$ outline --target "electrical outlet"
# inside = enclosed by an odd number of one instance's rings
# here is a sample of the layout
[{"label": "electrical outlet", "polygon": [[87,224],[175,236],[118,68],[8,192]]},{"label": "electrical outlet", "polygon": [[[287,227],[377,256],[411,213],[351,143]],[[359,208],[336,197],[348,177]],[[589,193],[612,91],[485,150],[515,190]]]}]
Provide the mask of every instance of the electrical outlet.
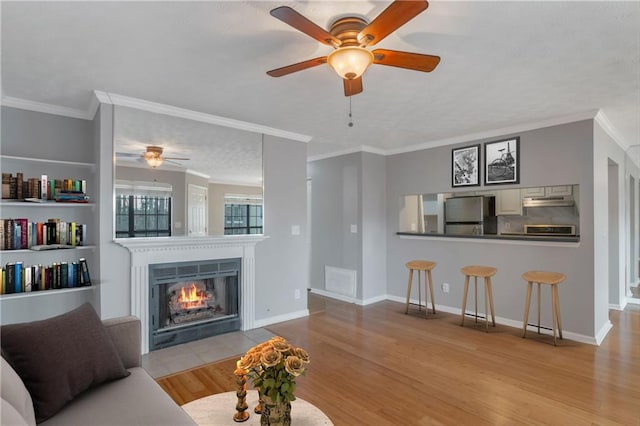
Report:
[{"label": "electrical outlet", "polygon": [[300,299],[301,296],[300,291],[299,289],[295,289],[294,296],[295,299]]},{"label": "electrical outlet", "polygon": [[449,283],[443,283],[442,285],[442,289],[443,293],[449,293]]}]

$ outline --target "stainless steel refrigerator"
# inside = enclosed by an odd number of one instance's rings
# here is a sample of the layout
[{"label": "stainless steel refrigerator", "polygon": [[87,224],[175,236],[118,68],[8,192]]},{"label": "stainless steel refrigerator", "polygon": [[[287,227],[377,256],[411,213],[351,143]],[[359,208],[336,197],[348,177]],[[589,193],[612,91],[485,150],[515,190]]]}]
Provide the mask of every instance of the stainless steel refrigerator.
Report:
[{"label": "stainless steel refrigerator", "polygon": [[456,235],[473,235],[496,234],[497,230],[497,219],[495,215],[495,197],[491,196],[467,196],[465,197],[458,197],[448,198],[445,203],[445,234]]}]

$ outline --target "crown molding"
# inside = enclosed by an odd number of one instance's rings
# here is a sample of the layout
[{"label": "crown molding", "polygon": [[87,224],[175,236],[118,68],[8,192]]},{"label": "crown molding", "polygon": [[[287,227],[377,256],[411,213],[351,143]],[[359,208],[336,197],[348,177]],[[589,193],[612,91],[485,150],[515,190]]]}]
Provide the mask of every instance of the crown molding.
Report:
[{"label": "crown molding", "polygon": [[609,136],[626,152],[631,146],[627,140],[619,134],[619,133],[613,126],[608,118],[601,109],[599,110],[594,119]]},{"label": "crown molding", "polygon": [[188,174],[206,179],[210,179],[210,176],[203,173],[198,172],[190,169],[186,169],[184,173]]},{"label": "crown molding", "polygon": [[307,161],[310,162],[346,155],[354,153],[365,152],[384,156],[388,155],[386,150],[365,145],[355,147],[323,154],[308,157]]},{"label": "crown molding", "polygon": [[19,109],[56,115],[88,120],[89,118],[90,120],[88,111],[55,105],[7,96],[3,96],[1,105]]},{"label": "crown molding", "polygon": [[390,149],[386,151],[386,155],[392,155],[411,152],[443,146],[454,145],[460,143],[468,143],[472,141],[497,137],[501,137],[506,135],[548,127],[565,124],[585,120],[593,119],[599,111],[595,110],[590,110],[585,112],[534,122],[525,123],[507,127],[453,137],[395,149]]},{"label": "crown molding", "polygon": [[[468,143],[471,141],[500,137],[511,134],[580,121],[594,119],[602,112],[594,109],[580,113],[564,116],[541,121],[525,123],[513,126],[490,130],[490,131],[468,134],[399,148],[387,149],[381,149],[367,146],[363,146],[341,150],[319,155],[308,157],[308,162],[331,158],[358,152],[368,152],[386,156],[419,151],[436,147],[453,145],[461,143]],[[616,133],[613,127],[609,124],[607,128]],[[605,120],[604,114],[600,114]]]},{"label": "crown molding", "polygon": [[212,124],[278,137],[301,142],[307,143],[313,138],[310,136],[296,133],[257,124],[228,118],[181,108],[168,105],[101,91],[94,91],[95,96],[100,103],[104,103],[134,108],[147,111]]}]

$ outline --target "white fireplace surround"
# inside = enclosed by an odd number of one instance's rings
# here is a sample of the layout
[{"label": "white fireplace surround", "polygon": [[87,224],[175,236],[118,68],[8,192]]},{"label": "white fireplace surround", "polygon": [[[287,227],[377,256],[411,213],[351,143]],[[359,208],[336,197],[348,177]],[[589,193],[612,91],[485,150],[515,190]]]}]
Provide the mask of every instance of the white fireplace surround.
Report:
[{"label": "white fireplace surround", "polygon": [[149,353],[149,264],[237,258],[241,258],[240,302],[241,329],[245,331],[254,328],[255,318],[255,245],[266,238],[265,236],[240,235],[236,236],[143,238],[115,239],[116,243],[130,250],[131,268],[131,314],[140,318],[142,329],[142,354]]}]

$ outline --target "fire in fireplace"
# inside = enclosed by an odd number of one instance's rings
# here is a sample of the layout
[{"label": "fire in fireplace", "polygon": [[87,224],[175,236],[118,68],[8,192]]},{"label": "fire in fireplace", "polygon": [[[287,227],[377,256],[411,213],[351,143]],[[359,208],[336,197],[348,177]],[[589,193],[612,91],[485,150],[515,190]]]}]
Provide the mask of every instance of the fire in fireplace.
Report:
[{"label": "fire in fireplace", "polygon": [[240,259],[227,259],[196,262],[185,262],[170,264],[150,265],[151,290],[150,295],[151,324],[150,328],[150,349],[153,350],[240,329],[239,306],[239,285]]}]

